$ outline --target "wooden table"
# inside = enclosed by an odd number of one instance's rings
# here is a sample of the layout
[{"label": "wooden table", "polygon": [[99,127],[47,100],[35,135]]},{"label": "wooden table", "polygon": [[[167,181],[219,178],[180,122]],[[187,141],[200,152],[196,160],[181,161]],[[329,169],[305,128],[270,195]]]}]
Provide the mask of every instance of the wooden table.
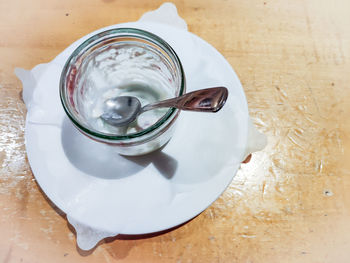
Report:
[{"label": "wooden table", "polygon": [[24,145],[24,123],[26,111],[20,95],[22,86],[13,73],[14,67],[31,68],[37,64],[50,61],[72,42],[91,31],[108,25],[136,20],[145,12],[159,7],[162,1],[70,0],[50,0],[13,1],[0,0],[0,7],[0,191],[0,262],[14,262],[255,262],[350,262],[350,127],[349,122],[350,102],[350,2],[346,0],[332,1],[306,0],[251,0],[247,1],[235,0],[217,1],[213,0],[175,1],[180,15],[187,21],[190,30],[213,45],[223,54],[239,75],[246,93],[251,115],[259,130],[268,135],[269,143],[264,151],[254,154],[250,163],[243,165],[227,190],[212,206],[190,222],[168,233],[143,239],[117,238],[100,245],[91,253],[84,253],[76,248],[74,233],[68,228],[66,220],[44,196],[35,181],[27,161]]}]

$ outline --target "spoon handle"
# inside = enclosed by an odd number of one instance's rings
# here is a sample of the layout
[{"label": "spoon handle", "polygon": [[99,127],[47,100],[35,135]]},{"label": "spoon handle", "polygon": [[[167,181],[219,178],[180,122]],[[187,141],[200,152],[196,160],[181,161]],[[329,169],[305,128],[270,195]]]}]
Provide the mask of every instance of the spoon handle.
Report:
[{"label": "spoon handle", "polygon": [[178,97],[165,100],[146,105],[141,109],[141,113],[150,110],[157,108],[168,107],[172,107],[183,110],[189,111],[212,112],[217,112],[222,108],[225,103],[228,96],[228,92],[227,88],[223,87],[213,87],[215,88],[210,88],[198,90],[190,92]]}]

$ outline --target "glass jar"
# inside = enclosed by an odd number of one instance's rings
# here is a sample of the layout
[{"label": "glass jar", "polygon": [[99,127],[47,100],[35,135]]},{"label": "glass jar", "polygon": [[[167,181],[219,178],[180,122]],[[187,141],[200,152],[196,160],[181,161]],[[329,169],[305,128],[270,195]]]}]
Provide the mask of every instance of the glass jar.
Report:
[{"label": "glass jar", "polygon": [[171,108],[154,110],[141,114],[136,121],[126,127],[114,127],[105,122],[100,117],[103,112],[103,104],[108,99],[119,96],[129,95],[138,97],[141,102],[142,106],[152,102],[179,96],[185,93],[185,76],[180,60],[170,45],[156,35],[142,30],[130,28],[120,28],[102,32],[86,40],[70,56],[63,69],[60,81],[60,97],[64,110],[75,126],[81,133],[96,141],[113,145],[118,153],[125,155],[138,155],[145,154],[160,148],[168,142],[174,132],[174,124],[179,114],[179,109]]}]

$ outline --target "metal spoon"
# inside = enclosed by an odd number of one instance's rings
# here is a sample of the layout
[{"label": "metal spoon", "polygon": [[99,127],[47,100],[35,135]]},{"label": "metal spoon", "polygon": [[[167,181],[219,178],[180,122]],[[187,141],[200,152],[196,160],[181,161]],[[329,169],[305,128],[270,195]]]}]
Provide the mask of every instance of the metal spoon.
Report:
[{"label": "metal spoon", "polygon": [[116,127],[126,126],[135,120],[137,116],[145,112],[156,108],[173,107],[178,109],[190,111],[213,112],[219,111],[224,105],[228,96],[228,90],[224,87],[214,87],[190,92],[178,97],[152,103],[141,107],[141,103],[136,97],[130,96],[119,96],[105,101],[104,108],[104,112],[100,117],[107,123]]}]

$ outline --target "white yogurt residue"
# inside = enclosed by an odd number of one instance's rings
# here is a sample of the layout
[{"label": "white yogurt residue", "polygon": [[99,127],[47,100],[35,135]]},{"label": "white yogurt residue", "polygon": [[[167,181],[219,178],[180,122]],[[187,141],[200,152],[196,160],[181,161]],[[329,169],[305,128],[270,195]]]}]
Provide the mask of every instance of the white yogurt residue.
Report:
[{"label": "white yogurt residue", "polygon": [[81,68],[82,73],[78,83],[78,87],[74,95],[74,99],[82,116],[90,127],[97,131],[109,134],[124,135],[142,131],[157,122],[169,109],[165,108],[151,110],[142,114],[132,123],[128,127],[118,128],[112,126],[103,121],[100,117],[104,112],[104,105],[106,100],[120,96],[136,96],[140,101],[142,106],[153,102],[170,98],[175,96],[174,80],[170,70],[169,62],[154,49],[141,43],[117,43],[100,49],[87,57]]}]

